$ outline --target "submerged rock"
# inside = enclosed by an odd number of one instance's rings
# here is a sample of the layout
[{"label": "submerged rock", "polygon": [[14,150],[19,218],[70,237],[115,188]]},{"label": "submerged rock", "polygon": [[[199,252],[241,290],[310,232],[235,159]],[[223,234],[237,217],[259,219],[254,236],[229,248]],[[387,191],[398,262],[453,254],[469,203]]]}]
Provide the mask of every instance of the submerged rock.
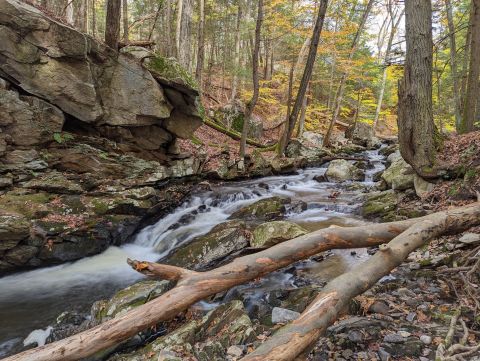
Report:
[{"label": "submerged rock", "polygon": [[365,179],[365,175],[363,171],[359,169],[349,161],[341,159],[337,159],[331,161],[329,165],[325,174],[326,178],[331,182],[341,182],[345,181],[354,180],[361,181]]},{"label": "submerged rock", "polygon": [[244,248],[248,245],[250,235],[243,221],[235,220],[231,220],[220,224],[216,226],[208,233],[195,239],[187,245],[177,249],[168,257],[167,261],[169,264],[192,269],[202,269],[214,265],[229,255]]},{"label": "submerged rock", "polygon": [[264,223],[255,228],[253,232],[253,237],[250,242],[250,246],[258,248],[263,247],[270,247],[274,245],[300,236],[308,233],[308,231],[294,223],[286,221],[274,221],[272,222]]}]

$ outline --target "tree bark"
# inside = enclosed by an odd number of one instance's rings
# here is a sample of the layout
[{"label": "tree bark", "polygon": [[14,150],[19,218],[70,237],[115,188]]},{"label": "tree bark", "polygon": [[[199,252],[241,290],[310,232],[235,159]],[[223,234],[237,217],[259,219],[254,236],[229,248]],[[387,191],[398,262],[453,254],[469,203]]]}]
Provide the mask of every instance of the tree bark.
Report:
[{"label": "tree bark", "polygon": [[122,9],[123,29],[123,42],[127,44],[128,44],[129,40],[129,34],[128,15],[128,0],[122,0]]},{"label": "tree bark", "polygon": [[320,36],[323,26],[326,12],[328,4],[328,0],[321,0],[319,7],[314,29],[313,32],[308,55],[303,74],[293,108],[286,126],[286,132],[285,141],[282,145],[281,153],[284,154],[287,146],[292,136],[303,102],[308,84],[310,81],[316,57]]},{"label": "tree bark", "polygon": [[232,83],[231,102],[233,102],[237,96],[238,80],[238,75],[240,64],[240,37],[242,13],[242,0],[238,0],[238,5],[236,25],[235,44],[234,68],[234,75]]},{"label": "tree bark", "polygon": [[199,0],[199,24],[197,56],[196,73],[196,79],[199,86],[201,90],[202,87],[202,76],[204,63],[205,45],[205,0]]},{"label": "tree bark", "polygon": [[450,0],[445,0],[445,4],[448,24],[450,45],[450,64],[454,95],[454,111],[456,128],[458,131],[461,123],[461,98],[459,84],[457,63],[456,40],[455,32],[455,28],[453,20],[453,14],[452,5]]},{"label": "tree bark", "polygon": [[388,274],[405,260],[411,252],[425,244],[432,239],[447,232],[460,232],[480,223],[480,205],[467,209],[438,214],[422,222],[417,223],[396,237],[387,244],[380,246],[380,250],[368,260],[329,282],[302,314],[298,319],[280,329],[268,340],[251,353],[240,361],[288,361],[295,360],[297,356],[309,351],[309,349],[348,305],[351,299],[371,288],[379,279]]},{"label": "tree bark", "polygon": [[256,104],[259,96],[259,76],[258,72],[259,60],[260,47],[261,33],[261,29],[263,21],[263,0],[258,0],[258,10],[256,23],[255,36],[255,41],[253,55],[252,73],[253,83],[253,94],[251,99],[249,103],[247,104],[244,116],[244,120],[242,130],[242,136],[240,142],[240,149],[239,153],[240,159],[240,169],[243,169],[244,164],[244,160],[246,149],[246,142],[248,130],[248,126]]},{"label": "tree bark", "polygon": [[474,130],[477,112],[477,107],[479,91],[480,59],[480,0],[472,0],[473,10],[471,16],[473,16],[473,20],[471,22],[471,30],[470,55],[469,68],[467,82],[467,88],[465,98],[465,103],[464,107],[463,118],[459,128],[459,133],[466,133]]},{"label": "tree bark", "polygon": [[106,21],[105,34],[105,43],[114,50],[118,50],[118,46],[120,34],[121,5],[121,0],[108,0],[107,3]]},{"label": "tree bark", "polygon": [[96,37],[96,2],[95,0],[91,0],[92,18],[92,25],[91,27],[92,31],[92,35],[95,39]]},{"label": "tree bark", "polygon": [[436,176],[435,165],[435,129],[432,111],[432,64],[433,58],[432,23],[432,15],[431,2],[423,0],[406,0],[405,5],[406,43],[406,54],[403,80],[399,80],[398,95],[399,100],[398,107],[398,121],[400,150],[403,157],[414,169],[419,175],[425,178],[431,178]]},{"label": "tree bark", "polygon": [[[122,315],[93,328],[59,341],[29,350],[7,358],[2,361],[65,361],[82,359],[113,346],[162,321],[169,320],[199,300],[247,282],[329,249],[369,247],[387,242],[397,237],[396,243],[388,245],[379,255],[394,253],[399,246],[403,255],[405,251],[402,247],[411,242],[412,247],[426,239],[445,231],[457,231],[480,223],[480,204],[476,204],[415,219],[355,227],[326,228],[276,245],[264,251],[238,258],[226,265],[206,272],[196,272],[172,266],[148,262],[129,261],[133,268],[146,275],[177,281],[176,287],[161,296]],[[321,322],[315,310],[321,310],[321,301],[320,296],[303,315],[301,321],[311,316],[312,324],[302,332],[312,341],[319,335],[318,329]],[[329,297],[328,302],[332,307],[328,317],[329,323],[335,318],[337,305],[346,300],[337,297]],[[347,297],[354,292],[360,292],[358,282],[356,287],[347,287],[338,294]],[[365,271],[360,270],[356,273],[369,275],[371,281],[377,274],[374,267],[369,266]],[[412,230],[404,236],[396,237],[413,226]],[[263,352],[270,343],[266,343],[258,352]],[[342,285],[346,281],[336,281],[334,285]],[[292,335],[291,329],[287,329],[286,335]],[[375,256],[381,263],[383,256]],[[388,256],[389,263],[395,258]],[[345,276],[340,276],[342,280],[349,279]],[[288,336],[284,342],[290,342]],[[437,231],[432,225],[439,227]],[[261,360],[277,360],[264,358]]]},{"label": "tree bark", "polygon": [[[334,111],[327,131],[323,142],[324,146],[329,146],[332,133],[339,116],[345,88],[345,84],[348,76],[348,72],[344,72],[341,77],[339,86],[336,93]],[[349,60],[352,60],[357,47],[361,32],[362,32],[373,5],[374,0],[369,0],[367,4],[366,8],[362,16],[361,20],[354,38],[350,47]]]}]

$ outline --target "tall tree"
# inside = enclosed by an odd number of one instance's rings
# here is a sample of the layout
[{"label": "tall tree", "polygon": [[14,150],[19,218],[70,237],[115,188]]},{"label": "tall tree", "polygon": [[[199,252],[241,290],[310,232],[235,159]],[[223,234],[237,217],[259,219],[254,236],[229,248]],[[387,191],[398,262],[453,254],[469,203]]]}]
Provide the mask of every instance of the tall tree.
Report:
[{"label": "tall tree", "polygon": [[116,50],[118,49],[118,46],[120,34],[121,6],[121,0],[108,0],[107,3],[106,21],[105,30],[105,43],[112,48]]},{"label": "tall tree", "polygon": [[[324,145],[329,146],[332,133],[335,125],[339,117],[344,94],[346,81],[348,76],[348,72],[344,71],[341,77],[340,83],[336,95],[334,111],[327,131],[324,140]],[[361,18],[360,24],[359,24],[354,38],[350,47],[349,58],[350,62],[353,58],[357,48],[360,37],[369,15],[374,2],[374,0],[368,0],[368,2]],[[426,1],[431,1],[429,0],[423,0]]]},{"label": "tall tree", "polygon": [[235,44],[234,68],[234,74],[233,78],[232,85],[231,101],[233,102],[236,98],[238,85],[238,73],[240,65],[240,47],[241,33],[240,35],[241,30],[242,8],[242,0],[238,0],[238,5],[236,25]]},{"label": "tall tree", "polygon": [[202,79],[203,65],[204,67],[205,39],[205,0],[199,0],[199,19],[198,42],[197,56],[196,73],[196,78],[200,88],[201,88]]},{"label": "tall tree", "polygon": [[398,108],[398,120],[400,151],[403,157],[414,169],[421,176],[427,178],[434,177],[435,153],[435,129],[432,110],[432,71],[433,51],[432,28],[432,9],[430,0],[405,0],[406,53],[403,79],[399,82],[398,95],[399,99]]},{"label": "tall tree", "polygon": [[239,164],[239,168],[243,170],[246,147],[246,142],[249,124],[256,104],[259,96],[259,75],[258,71],[261,34],[261,29],[263,21],[263,0],[258,0],[258,7],[256,23],[254,48],[252,58],[253,56],[252,69],[253,91],[252,97],[246,108],[243,123],[239,154],[240,158]]},{"label": "tall tree", "polygon": [[470,32],[471,30],[470,54],[468,75],[464,109],[462,122],[459,127],[459,132],[462,133],[473,131],[476,118],[479,94],[480,56],[480,0],[472,0],[472,5],[473,7],[471,15],[472,19]]},{"label": "tall tree", "polygon": [[303,74],[295,102],[285,128],[286,134],[284,142],[281,145],[281,153],[284,154],[286,148],[292,136],[303,102],[310,79],[312,74],[317,52],[318,46],[328,4],[328,0],[321,0],[320,4],[318,8],[318,12],[312,36],[308,55]]},{"label": "tall tree", "polygon": [[184,68],[188,69],[190,68],[191,52],[191,46],[190,42],[191,32],[191,25],[193,4],[193,0],[178,0],[177,5],[177,17],[176,40],[176,46],[177,58],[179,62]]},{"label": "tall tree", "polygon": [[388,5],[388,12],[390,17],[391,23],[391,28],[386,49],[385,52],[383,64],[384,68],[383,70],[382,81],[379,95],[377,105],[373,126],[374,130],[376,128],[381,111],[386,84],[388,68],[388,63],[394,37],[398,27],[401,19],[403,17],[404,9],[400,13],[394,12],[393,7],[392,0],[389,0]]},{"label": "tall tree", "polygon": [[461,98],[459,84],[457,65],[456,37],[455,32],[455,28],[453,18],[453,14],[452,5],[450,0],[445,0],[445,4],[446,10],[448,27],[450,46],[450,60],[451,76],[453,84],[454,100],[454,108],[455,122],[457,130],[459,129],[461,122]]},{"label": "tall tree", "polygon": [[123,29],[123,40],[127,45],[129,41],[129,31],[128,12],[128,0],[122,0],[122,9]]}]

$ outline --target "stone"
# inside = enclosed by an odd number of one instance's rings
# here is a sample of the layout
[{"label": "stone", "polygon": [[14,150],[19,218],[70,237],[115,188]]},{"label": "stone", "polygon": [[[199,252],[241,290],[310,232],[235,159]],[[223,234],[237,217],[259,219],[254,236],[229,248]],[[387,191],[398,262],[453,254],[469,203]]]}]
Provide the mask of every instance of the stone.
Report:
[{"label": "stone", "polygon": [[292,321],[296,319],[300,316],[300,313],[295,311],[290,310],[283,308],[278,307],[274,307],[272,311],[272,323],[274,324],[283,323],[287,323]]},{"label": "stone", "polygon": [[397,333],[392,333],[385,335],[383,339],[384,342],[393,343],[402,343],[406,341],[406,338],[401,335]]},{"label": "stone", "polygon": [[38,158],[38,152],[34,149],[31,149],[27,150],[14,150],[10,152],[9,152],[5,155],[4,159],[7,164],[26,163],[30,162]]},{"label": "stone", "polygon": [[356,167],[350,162],[346,160],[341,159],[337,159],[331,161],[329,165],[325,174],[326,177],[329,182],[339,182],[355,180],[359,181],[364,180],[365,176],[364,172]]},{"label": "stone", "polygon": [[40,190],[49,192],[53,193],[68,194],[80,194],[84,191],[82,187],[77,183],[66,178],[62,173],[58,172],[51,172],[33,179],[23,184],[23,187],[31,189]]},{"label": "stone", "polygon": [[432,342],[432,337],[428,335],[424,335],[426,334],[420,336],[420,340],[422,343],[426,345],[430,345]]},{"label": "stone", "polygon": [[0,251],[8,250],[13,248],[23,240],[29,236],[30,232],[30,224],[23,216],[17,215],[11,215],[5,214],[0,216]]},{"label": "stone", "polygon": [[9,186],[13,185],[13,178],[10,176],[3,176],[5,177],[0,177],[0,189],[9,187]]},{"label": "stone", "polygon": [[270,220],[277,219],[281,217],[285,214],[286,210],[285,205],[292,202],[289,198],[281,198],[276,196],[273,197],[262,199],[254,203],[241,208],[233,213],[230,217],[230,219],[257,220]]},{"label": "stone", "polygon": [[474,233],[465,233],[459,238],[459,242],[460,242],[464,244],[475,244],[480,243],[480,234]]},{"label": "stone", "polygon": [[264,247],[270,247],[276,244],[298,237],[309,232],[294,223],[286,221],[274,221],[272,222],[263,223],[254,229],[253,233],[253,237],[250,241],[250,245],[255,248]]},{"label": "stone", "polygon": [[428,193],[432,191],[435,185],[435,184],[426,181],[415,173],[414,176],[414,188],[416,193],[418,197],[422,198],[424,196]]},{"label": "stone", "polygon": [[15,265],[20,266],[25,264],[38,253],[38,248],[34,246],[20,245],[6,252],[4,259],[8,262]]},{"label": "stone", "polygon": [[318,147],[322,147],[323,145],[323,135],[315,132],[309,131],[305,131],[307,132],[303,132],[302,136],[302,140],[304,140],[312,144],[313,146]]},{"label": "stone", "polygon": [[381,361],[391,361],[392,359],[390,354],[382,348],[379,348],[378,353],[379,356]]},{"label": "stone", "polygon": [[345,134],[346,137],[352,140],[353,143],[359,145],[370,148],[374,148],[374,147],[379,145],[379,140],[375,137],[375,133],[373,127],[367,123],[361,122],[356,122],[352,127],[348,128]]},{"label": "stone", "polygon": [[228,355],[239,358],[240,357],[243,355],[243,348],[240,347],[236,345],[233,345],[229,347],[226,352],[227,352],[227,356]]},{"label": "stone", "polygon": [[414,172],[411,166],[404,160],[400,157],[396,157],[390,166],[383,173],[382,177],[386,182],[391,189],[395,190],[400,191],[415,187],[414,186]]},{"label": "stone", "polygon": [[366,218],[376,218],[389,219],[394,216],[394,212],[397,206],[397,195],[393,191],[389,190],[389,191],[370,193],[363,204],[361,210],[362,216]]},{"label": "stone", "polygon": [[[167,259],[167,263],[177,266],[199,270],[215,265],[229,255],[246,247],[249,241],[245,223],[238,220],[232,220],[220,224],[214,227],[211,231],[204,235],[196,238],[186,245],[175,250]],[[157,250],[159,253],[163,250]]]}]

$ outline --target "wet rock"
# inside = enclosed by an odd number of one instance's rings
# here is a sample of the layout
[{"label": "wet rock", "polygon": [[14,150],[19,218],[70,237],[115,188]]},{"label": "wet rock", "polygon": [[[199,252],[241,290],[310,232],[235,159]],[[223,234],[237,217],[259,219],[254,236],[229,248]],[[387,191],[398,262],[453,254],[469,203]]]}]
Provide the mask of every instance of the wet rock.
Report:
[{"label": "wet rock", "polygon": [[34,246],[23,245],[19,245],[10,250],[5,253],[4,260],[14,265],[20,266],[25,264],[31,259],[38,253],[38,248]]},{"label": "wet rock", "polygon": [[249,234],[243,221],[231,220],[220,224],[216,226],[209,232],[205,235],[197,238],[187,245],[176,250],[168,257],[167,262],[173,265],[194,269],[203,269],[212,266],[234,252],[241,250],[249,244]]},{"label": "wet rock", "polygon": [[262,224],[256,228],[253,233],[253,237],[250,242],[251,247],[270,247],[274,245],[300,236],[309,233],[305,229],[293,223],[285,221],[275,221]]},{"label": "wet rock", "polygon": [[[390,166],[386,169],[382,176],[382,177],[392,189],[399,191],[408,189],[414,187],[414,172],[412,168],[399,154],[394,153],[389,156],[389,160],[392,157],[392,162]],[[395,155],[394,157],[391,156]]]},{"label": "wet rock", "polygon": [[285,205],[291,202],[290,198],[271,197],[269,198],[263,199],[242,208],[233,213],[230,217],[230,219],[257,220],[271,220],[280,218],[285,214],[286,210]]},{"label": "wet rock", "polygon": [[332,160],[329,165],[325,174],[326,178],[331,182],[339,182],[351,180],[364,180],[365,176],[363,171],[357,168],[350,162],[346,160],[340,159]]},{"label": "wet rock", "polygon": [[271,314],[273,324],[283,323],[287,323],[292,321],[296,319],[300,316],[300,313],[283,308],[278,307],[274,307],[272,311],[272,316]]},{"label": "wet rock", "polygon": [[156,281],[149,280],[145,281],[141,281],[118,292],[109,300],[96,310],[95,318],[100,323],[112,318],[122,315],[132,309],[149,301],[159,296],[171,288],[172,284],[168,281]]},{"label": "wet rock", "polygon": [[319,161],[329,153],[320,147],[311,147],[307,146],[302,142],[298,140],[292,139],[289,143],[286,150],[286,156],[292,158],[297,158],[301,157],[305,159],[309,164],[313,164]]},{"label": "wet rock", "polygon": [[274,174],[288,174],[295,173],[299,167],[303,166],[305,160],[302,158],[293,158],[279,157],[275,157],[270,163],[272,170]]},{"label": "wet rock", "polygon": [[320,183],[325,182],[327,182],[327,179],[325,175],[315,175],[313,179],[318,182]]}]

